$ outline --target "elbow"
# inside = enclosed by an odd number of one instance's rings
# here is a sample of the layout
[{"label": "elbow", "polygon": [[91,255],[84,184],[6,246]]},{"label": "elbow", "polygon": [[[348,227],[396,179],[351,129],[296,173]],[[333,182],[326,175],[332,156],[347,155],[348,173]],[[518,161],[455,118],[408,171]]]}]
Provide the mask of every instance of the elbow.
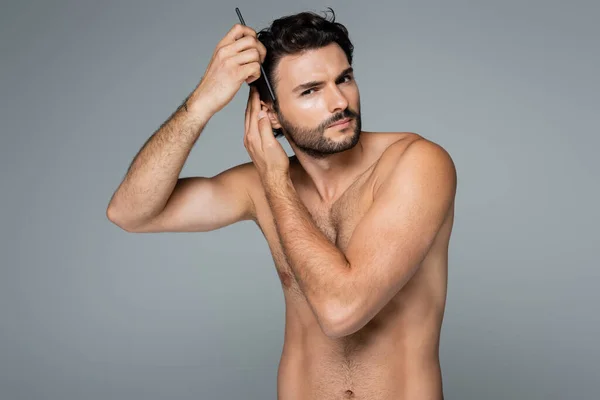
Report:
[{"label": "elbow", "polygon": [[115,210],[113,206],[109,205],[106,210],[106,216],[108,220],[114,223],[115,223],[116,218],[116,214]]},{"label": "elbow", "polygon": [[128,232],[132,233],[136,231],[128,224],[124,223],[122,218],[120,218],[116,211],[114,207],[110,206],[108,206],[106,212],[106,216],[108,220],[118,227],[127,232]]},{"label": "elbow", "polygon": [[120,226],[119,224],[117,215],[115,210],[114,207],[113,207],[109,205],[106,210],[106,217],[109,221],[118,226]]},{"label": "elbow", "polygon": [[320,320],[320,324],[323,332],[328,338],[337,339],[353,334],[362,328],[365,324],[361,322],[356,307],[346,306],[337,306],[335,307],[330,307],[328,312],[324,313]]},{"label": "elbow", "polygon": [[106,217],[109,221],[123,229],[123,225],[120,221],[120,217],[118,216],[117,212],[114,207],[109,205],[106,210]]}]

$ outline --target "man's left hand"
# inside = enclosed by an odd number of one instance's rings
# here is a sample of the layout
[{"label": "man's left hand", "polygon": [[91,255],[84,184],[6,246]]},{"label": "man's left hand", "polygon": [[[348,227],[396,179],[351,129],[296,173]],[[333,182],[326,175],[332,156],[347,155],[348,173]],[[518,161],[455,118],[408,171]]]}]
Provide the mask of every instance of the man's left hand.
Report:
[{"label": "man's left hand", "polygon": [[260,175],[261,179],[264,184],[274,177],[275,179],[289,176],[289,159],[285,151],[274,135],[272,128],[266,109],[262,108],[259,96],[257,89],[251,86],[246,110],[245,121],[245,128],[244,145]]}]

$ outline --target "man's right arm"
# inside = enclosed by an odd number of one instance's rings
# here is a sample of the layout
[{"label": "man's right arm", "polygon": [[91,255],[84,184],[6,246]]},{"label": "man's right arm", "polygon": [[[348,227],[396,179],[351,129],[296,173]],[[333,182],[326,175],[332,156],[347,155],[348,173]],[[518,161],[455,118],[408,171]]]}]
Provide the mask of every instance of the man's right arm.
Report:
[{"label": "man's right arm", "polygon": [[237,23],[217,45],[202,80],[188,98],[150,138],[134,158],[123,180],[111,198],[106,212],[108,219],[125,230],[134,232],[185,231],[205,231],[215,229],[243,219],[253,218],[253,206],[246,189],[254,167],[252,163],[238,165],[211,178],[203,177],[178,178],[191,150],[209,119],[232,99],[244,81],[251,83],[260,77],[260,65],[266,54],[266,49],[256,38],[256,31]]},{"label": "man's right arm", "polygon": [[247,184],[252,180],[254,166],[251,162],[232,167],[213,177],[203,177],[199,176],[178,178],[172,193],[168,198],[164,207],[156,214],[136,220],[130,219],[129,224],[110,214],[110,206],[107,215],[112,222],[129,232],[143,233],[166,232],[205,232],[217,229],[244,220],[252,220],[256,218],[254,204]]},{"label": "man's right arm", "polygon": [[144,145],[132,162],[123,180],[113,195],[107,208],[106,214],[108,219],[123,229],[130,232],[193,231],[206,231],[216,229],[240,220],[249,219],[253,217],[251,200],[247,194],[245,186],[253,167],[252,163],[243,164],[229,169],[213,177],[178,177],[192,148],[211,115],[202,112],[202,102],[188,102],[187,110],[182,105]]}]

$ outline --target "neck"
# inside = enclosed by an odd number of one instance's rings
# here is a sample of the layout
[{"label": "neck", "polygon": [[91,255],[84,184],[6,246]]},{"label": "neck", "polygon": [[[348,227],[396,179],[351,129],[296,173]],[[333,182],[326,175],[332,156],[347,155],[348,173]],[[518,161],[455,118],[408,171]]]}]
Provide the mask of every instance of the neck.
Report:
[{"label": "neck", "polygon": [[342,152],[333,154],[320,158],[313,157],[303,152],[299,149],[291,142],[289,142],[295,154],[293,161],[299,164],[301,177],[302,181],[313,187],[319,195],[322,201],[326,203],[332,202],[340,196],[353,181],[356,175],[364,169],[367,160],[366,153],[362,138],[365,136],[361,134],[361,138],[353,148]]}]

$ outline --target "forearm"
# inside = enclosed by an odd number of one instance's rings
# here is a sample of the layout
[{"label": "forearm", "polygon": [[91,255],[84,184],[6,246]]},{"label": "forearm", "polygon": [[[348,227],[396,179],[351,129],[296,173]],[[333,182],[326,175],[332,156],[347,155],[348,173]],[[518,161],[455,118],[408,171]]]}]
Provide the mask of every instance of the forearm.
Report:
[{"label": "forearm", "polygon": [[132,161],[123,180],[115,192],[109,204],[107,212],[112,220],[122,225],[133,225],[144,222],[160,213],[164,208],[173,191],[186,160],[191,150],[211,116],[213,112],[206,106],[209,102],[195,91],[182,104],[159,128],[146,142]]},{"label": "forearm", "polygon": [[311,215],[299,198],[289,178],[278,177],[269,181],[266,191],[268,201],[274,216],[275,223],[284,252],[299,285],[322,325],[333,325],[340,319],[344,319],[345,311],[349,309],[352,299],[347,295],[353,291],[351,286],[350,271],[345,255],[320,231],[313,221]]}]

